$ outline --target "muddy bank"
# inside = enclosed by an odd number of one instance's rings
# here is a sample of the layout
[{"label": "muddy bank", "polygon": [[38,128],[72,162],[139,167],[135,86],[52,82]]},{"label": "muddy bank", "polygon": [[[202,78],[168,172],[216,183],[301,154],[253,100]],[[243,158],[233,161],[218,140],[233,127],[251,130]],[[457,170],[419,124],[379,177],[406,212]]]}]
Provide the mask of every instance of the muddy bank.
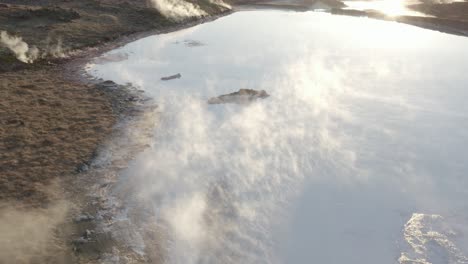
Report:
[{"label": "muddy bank", "polygon": [[[70,250],[69,259],[74,263],[123,263],[127,260],[133,263],[158,263],[154,257],[150,258],[143,251],[122,243],[126,238],[133,236],[129,232],[127,219],[123,219],[126,212],[120,201],[113,196],[114,186],[118,182],[121,172],[127,167],[129,162],[139,153],[148,147],[148,138],[151,136],[158,117],[157,105],[144,96],[143,92],[129,85],[118,85],[110,81],[96,83],[97,87],[109,93],[109,97],[115,97],[113,108],[122,112],[117,123],[95,151],[96,155],[82,167],[80,173],[74,177],[66,179],[63,184],[68,200],[73,201],[74,207],[68,212],[67,227],[70,231],[65,238],[67,245]],[[162,256],[158,249],[152,256]],[[150,229],[146,234],[152,234]]]}]

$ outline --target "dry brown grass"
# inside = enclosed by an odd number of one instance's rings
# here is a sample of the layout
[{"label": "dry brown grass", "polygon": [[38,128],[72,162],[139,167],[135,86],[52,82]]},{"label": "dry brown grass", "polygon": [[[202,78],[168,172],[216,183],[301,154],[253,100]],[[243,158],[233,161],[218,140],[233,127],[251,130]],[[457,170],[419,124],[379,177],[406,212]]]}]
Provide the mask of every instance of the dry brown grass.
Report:
[{"label": "dry brown grass", "polygon": [[60,78],[55,69],[3,73],[0,76],[0,200],[19,200],[38,205],[47,200],[47,194],[43,191],[52,179],[73,174],[76,167],[90,159],[97,145],[110,131],[116,119],[111,107],[109,99],[102,93],[90,86],[68,82]]}]

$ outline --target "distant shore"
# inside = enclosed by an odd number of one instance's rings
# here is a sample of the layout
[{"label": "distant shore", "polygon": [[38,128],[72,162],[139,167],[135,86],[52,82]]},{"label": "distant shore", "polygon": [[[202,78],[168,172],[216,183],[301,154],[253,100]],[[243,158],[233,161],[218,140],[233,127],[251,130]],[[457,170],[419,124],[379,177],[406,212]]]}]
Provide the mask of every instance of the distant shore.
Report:
[{"label": "distant shore", "polygon": [[[367,17],[382,20],[399,22],[445,33],[462,36],[468,36],[468,2],[441,3],[435,4],[426,3],[407,6],[408,8],[427,15],[428,16],[389,16],[374,10],[361,10],[347,9],[332,0],[328,9],[321,10],[335,15],[342,15],[360,17]],[[240,1],[240,5],[236,7],[241,10],[244,9],[270,9],[287,10],[303,12],[312,10],[309,3],[314,1],[306,0],[300,1],[296,4],[291,4],[291,1],[285,0],[257,0],[253,1]]]},{"label": "distant shore", "polygon": [[342,15],[360,17],[366,17],[374,19],[398,22],[415,26],[427,29],[460,36],[468,36],[468,12],[466,20],[454,19],[443,17],[435,17],[427,16],[429,17],[417,16],[388,16],[384,14],[374,11],[364,11],[348,9],[331,9],[330,13],[337,15]]}]

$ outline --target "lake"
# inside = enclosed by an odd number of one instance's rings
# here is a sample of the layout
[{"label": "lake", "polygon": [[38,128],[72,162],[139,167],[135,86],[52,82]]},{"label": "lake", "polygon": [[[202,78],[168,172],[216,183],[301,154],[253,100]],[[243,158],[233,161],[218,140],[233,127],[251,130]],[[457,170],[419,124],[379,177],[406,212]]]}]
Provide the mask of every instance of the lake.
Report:
[{"label": "lake", "polygon": [[[397,23],[314,12],[245,11],[235,13],[212,22],[175,32],[143,38],[106,54],[88,67],[88,72],[97,77],[137,86],[157,102],[160,114],[149,148],[139,155],[122,174],[118,185],[130,190],[118,195],[138,220],[131,231],[144,236],[147,225],[154,225],[164,233],[163,254],[167,263],[439,263],[468,263],[468,73],[468,39]],[[242,88],[264,90],[271,96],[248,104],[206,104],[209,98],[238,91]],[[182,78],[164,81],[160,78],[179,73]],[[141,247],[142,255],[155,250],[146,244]]]}]

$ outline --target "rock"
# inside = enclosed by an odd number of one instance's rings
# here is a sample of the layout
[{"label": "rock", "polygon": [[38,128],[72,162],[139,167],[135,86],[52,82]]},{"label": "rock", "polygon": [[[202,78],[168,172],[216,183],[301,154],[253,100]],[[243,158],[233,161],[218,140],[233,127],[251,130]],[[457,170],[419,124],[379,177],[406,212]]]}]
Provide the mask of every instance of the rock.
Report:
[{"label": "rock", "polygon": [[118,85],[114,82],[109,80],[105,80],[107,81],[104,81],[101,83],[99,85],[106,88],[114,88]]},{"label": "rock", "polygon": [[11,120],[7,120],[6,123],[8,125],[23,126],[25,125],[24,121],[23,121],[19,119],[9,119]]},{"label": "rock", "polygon": [[43,98],[40,98],[37,100],[39,104],[44,105],[46,105],[48,102],[48,100]]},{"label": "rock", "polygon": [[84,244],[89,242],[89,240],[83,237],[80,237],[80,238],[73,240],[73,244],[77,245]]},{"label": "rock", "polygon": [[135,96],[131,96],[125,99],[127,102],[134,102],[138,101],[138,97],[137,99]]},{"label": "rock", "polygon": [[185,41],[184,40],[185,46],[190,47],[197,47],[205,45],[202,42],[194,40],[186,40]]},{"label": "rock", "polygon": [[248,89],[241,89],[237,92],[236,92],[211,98],[208,100],[208,104],[224,104],[229,103],[242,104],[249,103],[258,99],[263,99],[269,97],[269,94],[264,90],[256,91],[258,90]]},{"label": "rock", "polygon": [[165,81],[176,79],[177,79],[181,78],[181,74],[179,73],[177,74],[165,77],[160,78],[162,79],[160,80]]},{"label": "rock", "polygon": [[89,166],[87,162],[85,162],[81,164],[77,167],[76,172],[80,173],[85,172],[89,170]]},{"label": "rock", "polygon": [[84,214],[80,215],[76,217],[75,216],[74,222],[77,223],[82,222],[86,222],[93,221],[95,218],[92,216],[88,214]]},{"label": "rock", "polygon": [[82,237],[89,240],[94,233],[95,232],[87,229],[86,230],[84,233]]}]

